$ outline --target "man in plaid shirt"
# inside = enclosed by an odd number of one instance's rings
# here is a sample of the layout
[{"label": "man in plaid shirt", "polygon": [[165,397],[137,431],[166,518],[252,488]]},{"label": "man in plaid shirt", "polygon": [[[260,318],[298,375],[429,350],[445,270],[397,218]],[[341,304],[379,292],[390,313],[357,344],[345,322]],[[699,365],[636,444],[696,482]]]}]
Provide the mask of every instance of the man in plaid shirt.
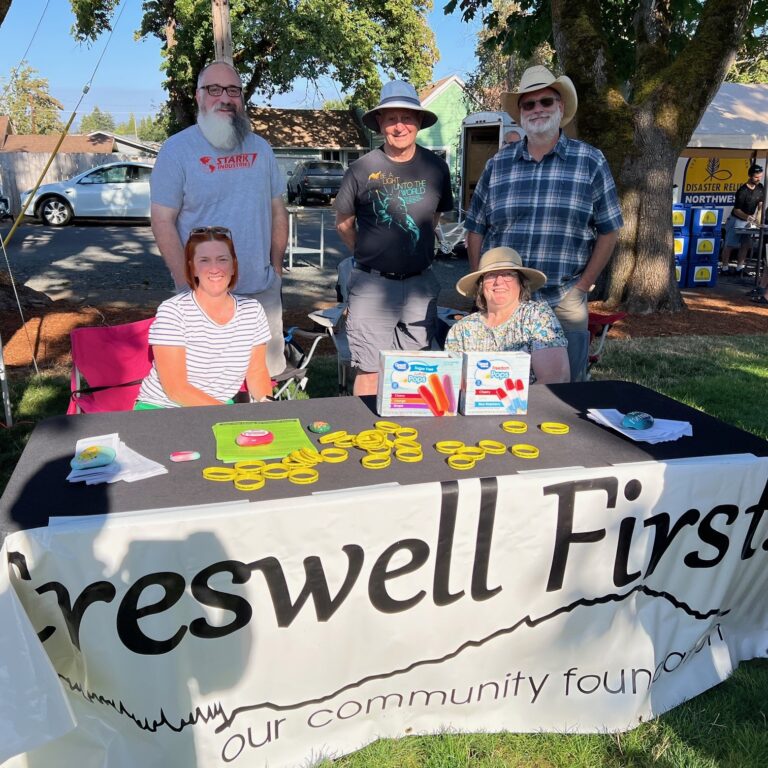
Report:
[{"label": "man in plaid shirt", "polygon": [[606,160],[600,151],[585,143],[568,138],[560,129],[575,116],[578,100],[572,81],[564,76],[557,78],[543,66],[534,66],[524,72],[518,91],[504,94],[504,108],[526,132],[525,140],[505,146],[487,165],[475,189],[465,222],[470,271],[476,271],[481,253],[498,246],[512,247],[522,255],[525,265],[543,271],[549,279],[537,295],[553,307],[567,338],[572,381],[586,379],[589,339],[587,294],[611,257],[623,221],[614,182]]}]

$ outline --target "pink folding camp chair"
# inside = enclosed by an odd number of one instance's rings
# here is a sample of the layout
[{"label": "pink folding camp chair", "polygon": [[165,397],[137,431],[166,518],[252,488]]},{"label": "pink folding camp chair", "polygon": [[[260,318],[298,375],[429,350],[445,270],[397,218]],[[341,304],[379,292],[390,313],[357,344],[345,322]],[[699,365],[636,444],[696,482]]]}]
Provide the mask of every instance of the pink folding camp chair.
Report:
[{"label": "pink folding camp chair", "polygon": [[151,369],[152,355],[148,340],[149,329],[155,318],[151,318],[123,325],[75,328],[71,333],[72,366],[71,383],[71,398],[67,413],[72,414],[131,410],[137,398],[141,382]]}]

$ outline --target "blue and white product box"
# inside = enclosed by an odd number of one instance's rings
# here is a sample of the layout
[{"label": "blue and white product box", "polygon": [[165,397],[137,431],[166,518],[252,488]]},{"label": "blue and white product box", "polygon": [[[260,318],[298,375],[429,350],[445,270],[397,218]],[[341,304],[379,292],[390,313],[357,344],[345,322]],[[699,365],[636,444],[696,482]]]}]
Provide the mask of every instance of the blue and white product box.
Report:
[{"label": "blue and white product box", "polygon": [[460,412],[465,415],[488,415],[527,414],[527,409],[530,373],[530,356],[527,352],[517,351],[505,352],[463,352],[462,390],[460,400]]},{"label": "blue and white product box", "polygon": [[379,373],[376,408],[377,413],[382,416],[448,416],[456,414],[461,381],[462,365],[461,358],[446,352],[430,351],[415,352],[393,351],[381,351],[379,355]]}]

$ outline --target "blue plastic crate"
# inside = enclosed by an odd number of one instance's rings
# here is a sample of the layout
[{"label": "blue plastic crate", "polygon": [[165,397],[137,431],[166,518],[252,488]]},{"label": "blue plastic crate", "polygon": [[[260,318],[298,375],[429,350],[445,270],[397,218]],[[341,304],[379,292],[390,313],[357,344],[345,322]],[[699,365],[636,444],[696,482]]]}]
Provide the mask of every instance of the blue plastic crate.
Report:
[{"label": "blue plastic crate", "polygon": [[675,233],[688,233],[690,229],[690,222],[691,218],[690,213],[690,205],[684,204],[674,204],[672,207],[672,223]]},{"label": "blue plastic crate", "polygon": [[707,207],[692,207],[691,212],[691,234],[695,235],[708,232],[715,230],[719,232],[722,221],[722,209],[712,206]]}]

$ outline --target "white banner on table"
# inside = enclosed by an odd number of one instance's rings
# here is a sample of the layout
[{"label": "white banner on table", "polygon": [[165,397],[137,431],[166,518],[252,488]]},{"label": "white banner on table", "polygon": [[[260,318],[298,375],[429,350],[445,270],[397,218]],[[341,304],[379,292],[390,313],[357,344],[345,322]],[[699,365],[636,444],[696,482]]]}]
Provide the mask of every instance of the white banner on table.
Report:
[{"label": "white banner on table", "polygon": [[81,531],[64,527],[12,535],[7,541],[14,586],[70,698],[79,726],[69,734],[12,761],[9,765],[104,766],[290,766],[354,750],[376,738],[444,730],[589,731],[632,728],[725,679],[742,659],[768,654],[767,556],[768,459],[633,465],[429,484],[233,507],[191,517],[170,511],[124,525],[119,515]]}]

